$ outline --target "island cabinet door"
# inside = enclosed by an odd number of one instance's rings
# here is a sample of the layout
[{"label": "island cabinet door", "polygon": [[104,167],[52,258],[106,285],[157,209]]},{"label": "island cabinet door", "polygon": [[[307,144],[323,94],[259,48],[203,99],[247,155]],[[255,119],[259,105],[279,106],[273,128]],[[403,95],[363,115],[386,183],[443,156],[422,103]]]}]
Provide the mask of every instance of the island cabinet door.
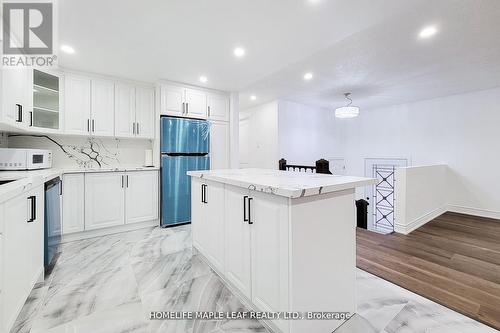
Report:
[{"label": "island cabinet door", "polygon": [[212,182],[192,177],[192,195],[191,200],[192,206],[191,219],[192,223],[193,243],[196,248],[207,258],[214,267],[222,272],[224,272],[224,184]]},{"label": "island cabinet door", "polygon": [[246,296],[251,300],[251,272],[250,225],[248,222],[247,206],[248,200],[248,190],[237,187],[226,185],[225,206],[226,207],[225,214],[225,277]]},{"label": "island cabinet door", "polygon": [[225,197],[224,184],[216,182],[210,182],[204,181],[204,203],[206,211],[204,221],[206,228],[205,230],[206,234],[206,243],[205,248],[208,250],[206,254],[209,260],[211,261],[215,268],[222,272],[224,271],[224,206],[225,204],[224,199]]},{"label": "island cabinet door", "polygon": [[200,178],[192,177],[191,180],[191,224],[192,232],[193,244],[204,256],[207,251],[205,248],[207,242],[206,225],[204,222],[204,220],[206,213],[206,207],[203,201],[203,196],[202,191],[204,191],[204,183],[202,183]]},{"label": "island cabinet door", "polygon": [[[289,286],[288,261],[289,257],[288,242],[288,199],[280,196],[257,192],[252,192],[252,196],[249,200],[248,217],[251,229],[252,295],[252,301],[261,311],[289,311],[288,293]],[[278,321],[277,324],[282,331],[288,331],[288,321]]]}]

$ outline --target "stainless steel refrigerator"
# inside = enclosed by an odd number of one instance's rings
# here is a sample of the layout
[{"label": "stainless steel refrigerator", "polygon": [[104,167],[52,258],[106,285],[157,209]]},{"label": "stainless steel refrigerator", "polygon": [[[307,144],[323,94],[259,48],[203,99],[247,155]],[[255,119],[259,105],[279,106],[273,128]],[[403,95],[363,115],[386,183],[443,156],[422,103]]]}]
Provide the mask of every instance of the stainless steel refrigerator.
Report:
[{"label": "stainless steel refrigerator", "polygon": [[191,222],[191,180],[186,174],[187,171],[196,170],[207,170],[210,168],[209,151],[210,143],[210,127],[208,121],[170,117],[161,117],[161,227],[171,226]]}]

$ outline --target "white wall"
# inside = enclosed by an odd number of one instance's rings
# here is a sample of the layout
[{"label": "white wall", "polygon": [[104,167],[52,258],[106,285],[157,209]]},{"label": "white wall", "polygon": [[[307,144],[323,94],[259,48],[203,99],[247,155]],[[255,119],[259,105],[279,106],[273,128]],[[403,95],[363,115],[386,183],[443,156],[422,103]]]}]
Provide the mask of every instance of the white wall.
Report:
[{"label": "white wall", "polygon": [[256,107],[240,111],[239,117],[240,121],[239,134],[240,167],[277,169],[279,160],[278,133],[278,103],[276,101],[265,104]]},{"label": "white wall", "polygon": [[316,160],[323,158],[328,159],[338,156],[335,137],[333,111],[288,101],[280,100],[240,111],[240,124],[239,128],[240,146],[240,167],[256,167],[277,169],[279,158],[285,158],[289,164],[314,165]]},{"label": "white wall", "polygon": [[449,188],[449,171],[447,165],[433,165],[429,166],[421,166],[400,168],[396,169],[395,196],[397,199],[395,207],[395,214],[396,216],[394,228],[396,232],[406,234],[414,230],[435,218],[448,210]]},{"label": "white wall", "polygon": [[[152,144],[150,140],[122,139],[107,138],[103,139],[97,138],[98,149],[104,158],[102,167],[131,166],[142,166],[144,162],[145,149],[152,149]],[[74,159],[70,158],[55,144],[45,138],[34,137],[30,136],[22,136],[18,137],[9,137],[9,148],[23,148],[50,149],[53,154],[53,167],[60,168],[79,168],[79,163]],[[67,136],[53,136],[48,136],[53,139],[70,151],[74,151],[72,147],[80,148],[89,146],[87,137]],[[83,161],[88,160],[84,155],[76,153],[75,155]],[[92,163],[88,166],[97,167],[96,163]]]},{"label": "white wall", "polygon": [[321,158],[327,159],[337,156],[335,144],[334,118],[333,111],[321,108],[313,107],[288,101],[280,101],[278,106],[279,110],[278,124],[279,138],[279,151],[280,157],[285,158],[289,164],[310,165],[315,165],[315,161]]},{"label": "white wall", "polygon": [[[448,191],[450,206],[453,210],[478,215],[500,218],[500,196],[497,188],[500,183],[500,155],[499,151],[500,137],[500,88],[481,91],[372,110],[362,109],[359,117],[352,119],[335,119],[335,129],[339,132],[338,146],[342,149],[340,153],[346,158],[346,173],[352,175],[364,175],[364,159],[368,157],[408,157],[413,165],[445,164],[449,166],[451,176],[450,187]],[[425,180],[429,185],[432,180]]]}]

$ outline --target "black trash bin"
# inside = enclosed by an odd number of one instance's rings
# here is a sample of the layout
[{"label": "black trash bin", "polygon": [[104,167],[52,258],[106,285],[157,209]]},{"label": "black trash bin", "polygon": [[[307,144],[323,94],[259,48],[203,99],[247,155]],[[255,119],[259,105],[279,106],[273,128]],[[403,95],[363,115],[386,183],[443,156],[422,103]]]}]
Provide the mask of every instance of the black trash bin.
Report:
[{"label": "black trash bin", "polygon": [[369,205],[368,201],[364,200],[365,199],[361,199],[356,201],[357,215],[357,227],[365,229],[367,229],[368,206]]}]

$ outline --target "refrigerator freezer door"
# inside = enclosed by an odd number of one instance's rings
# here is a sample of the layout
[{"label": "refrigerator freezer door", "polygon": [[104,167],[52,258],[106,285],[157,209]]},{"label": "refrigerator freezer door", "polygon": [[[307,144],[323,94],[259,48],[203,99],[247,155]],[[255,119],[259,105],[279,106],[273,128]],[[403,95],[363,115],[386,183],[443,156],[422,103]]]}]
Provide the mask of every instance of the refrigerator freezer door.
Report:
[{"label": "refrigerator freezer door", "polygon": [[209,124],[207,121],[167,117],[161,117],[161,153],[209,153]]},{"label": "refrigerator freezer door", "polygon": [[164,154],[161,161],[162,203],[161,225],[165,226],[191,222],[191,181],[190,177],[186,175],[186,171],[197,170],[209,170],[209,156],[169,156]]}]

